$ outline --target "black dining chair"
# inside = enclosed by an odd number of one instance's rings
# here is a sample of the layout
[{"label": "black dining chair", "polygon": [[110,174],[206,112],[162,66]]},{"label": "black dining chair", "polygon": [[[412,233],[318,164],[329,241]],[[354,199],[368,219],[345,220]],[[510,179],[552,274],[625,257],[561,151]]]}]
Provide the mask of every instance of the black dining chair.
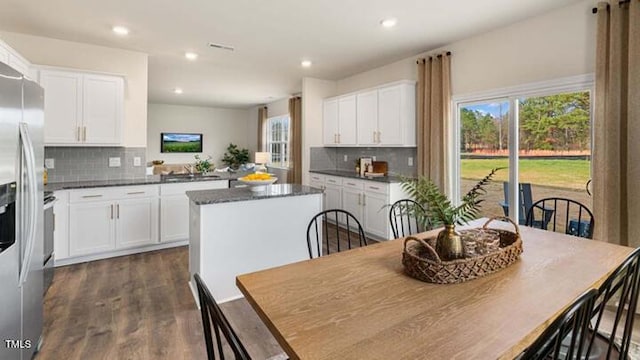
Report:
[{"label": "black dining chair", "polygon": [[[349,212],[339,209],[329,209],[321,212],[314,216],[307,228],[307,239],[309,255],[310,259],[323,255],[327,255],[333,252],[338,252],[356,247],[367,246],[367,240],[362,227],[357,218]],[[341,229],[340,222],[344,225],[346,229]],[[329,223],[335,224],[330,226]],[[314,254],[313,250],[317,251]]]},{"label": "black dining chair", "polygon": [[[588,349],[588,359],[628,359],[630,345],[640,285],[640,247],[632,252],[618,268],[600,286],[592,315],[592,330],[595,335],[591,339]],[[611,312],[615,314],[612,321],[607,321],[611,324],[605,324],[606,315]]]},{"label": "black dining chair", "polygon": [[586,352],[587,346],[589,339],[589,321],[591,317],[594,301],[599,292],[594,288],[582,295],[553,321],[534,342],[531,346],[524,351],[518,358],[520,360],[550,360],[561,359],[565,360],[574,359],[583,359]]},{"label": "black dining chair", "polygon": [[236,360],[248,360],[252,359],[236,334],[205,284],[199,274],[194,274],[194,278],[196,283],[199,297],[204,334],[208,358],[208,360],[216,360],[213,343],[213,335],[210,328],[213,326],[219,357],[221,360],[225,360],[222,344],[221,332],[232,351]]},{"label": "black dining chair", "polygon": [[394,238],[399,238],[429,230],[432,228],[431,224],[426,216],[426,212],[423,206],[415,201],[410,199],[402,199],[397,201],[390,207],[389,216],[390,225],[393,232]]},{"label": "black dining chair", "polygon": [[[574,200],[557,197],[551,197],[542,199],[534,203],[527,213],[526,221],[526,225],[556,232],[561,232],[567,234],[590,239],[593,237],[594,217],[591,211],[584,205]],[[552,215],[547,225],[543,227],[540,222],[535,221],[535,219],[549,213],[549,209],[553,210]]]}]

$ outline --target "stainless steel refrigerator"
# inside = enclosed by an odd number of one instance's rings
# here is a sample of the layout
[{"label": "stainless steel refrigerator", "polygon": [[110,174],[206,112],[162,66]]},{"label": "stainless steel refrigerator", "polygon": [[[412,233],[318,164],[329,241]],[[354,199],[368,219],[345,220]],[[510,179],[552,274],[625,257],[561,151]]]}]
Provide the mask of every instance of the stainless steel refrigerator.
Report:
[{"label": "stainless steel refrigerator", "polygon": [[21,74],[0,62],[0,342],[0,360],[29,360],[34,356],[42,340],[43,314],[43,168],[44,158],[43,133],[44,117],[43,113],[44,95],[43,89],[36,83],[23,78]]}]

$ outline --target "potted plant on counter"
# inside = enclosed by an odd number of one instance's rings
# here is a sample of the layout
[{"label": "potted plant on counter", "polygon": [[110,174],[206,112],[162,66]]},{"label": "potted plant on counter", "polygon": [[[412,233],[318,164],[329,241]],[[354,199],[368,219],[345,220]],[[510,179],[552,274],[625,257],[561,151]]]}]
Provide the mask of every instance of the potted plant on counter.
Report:
[{"label": "potted plant on counter", "polygon": [[212,161],[212,157],[208,155],[206,159],[202,159],[199,155],[194,155],[196,162],[195,160],[194,166],[196,171],[205,175],[214,169],[214,165]]},{"label": "potted plant on counter", "polygon": [[424,211],[418,207],[411,209],[415,214],[417,219],[427,225],[429,221],[433,226],[443,225],[444,229],[438,233],[436,244],[436,251],[442,260],[451,260],[464,258],[464,249],[461,235],[455,231],[455,225],[462,225],[479,217],[482,200],[482,196],[486,194],[485,186],[489,184],[492,178],[500,168],[492,169],[489,174],[478,182],[462,199],[460,205],[454,206],[447,196],[441,192],[438,186],[430,179],[423,177],[416,179],[404,179],[401,185],[402,189],[414,200],[423,206]]},{"label": "potted plant on counter", "polygon": [[247,148],[239,149],[237,145],[230,143],[221,161],[230,168],[236,170],[243,164],[247,163],[249,160],[249,152]]}]

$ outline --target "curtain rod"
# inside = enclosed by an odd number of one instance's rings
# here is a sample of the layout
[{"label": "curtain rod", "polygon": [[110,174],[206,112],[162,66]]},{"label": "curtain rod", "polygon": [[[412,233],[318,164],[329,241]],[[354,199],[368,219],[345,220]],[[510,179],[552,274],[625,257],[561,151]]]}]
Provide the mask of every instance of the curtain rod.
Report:
[{"label": "curtain rod", "polygon": [[[426,60],[426,58],[421,58],[423,59],[419,59],[415,62],[418,64],[421,62],[419,61],[425,62]],[[450,56],[452,54],[451,51],[447,51],[446,54],[448,56]],[[435,57],[441,58],[442,56],[442,54],[439,54]],[[429,58],[431,58],[434,56],[429,56]]]},{"label": "curtain rod", "polygon": [[[629,2],[632,0],[621,0],[617,2],[619,6]],[[592,8],[592,13],[595,14],[598,12],[598,8],[597,7],[593,7],[595,8]],[[608,9],[610,5],[607,2],[607,9]]]}]

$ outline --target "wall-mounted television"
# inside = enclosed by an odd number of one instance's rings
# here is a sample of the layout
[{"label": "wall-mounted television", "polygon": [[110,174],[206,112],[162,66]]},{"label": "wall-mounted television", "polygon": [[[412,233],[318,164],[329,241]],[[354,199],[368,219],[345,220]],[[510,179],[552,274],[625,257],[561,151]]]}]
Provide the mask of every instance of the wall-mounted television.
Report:
[{"label": "wall-mounted television", "polygon": [[202,149],[203,135],[196,133],[170,133],[161,133],[161,153],[167,153],[171,152],[178,153],[201,153]]}]

